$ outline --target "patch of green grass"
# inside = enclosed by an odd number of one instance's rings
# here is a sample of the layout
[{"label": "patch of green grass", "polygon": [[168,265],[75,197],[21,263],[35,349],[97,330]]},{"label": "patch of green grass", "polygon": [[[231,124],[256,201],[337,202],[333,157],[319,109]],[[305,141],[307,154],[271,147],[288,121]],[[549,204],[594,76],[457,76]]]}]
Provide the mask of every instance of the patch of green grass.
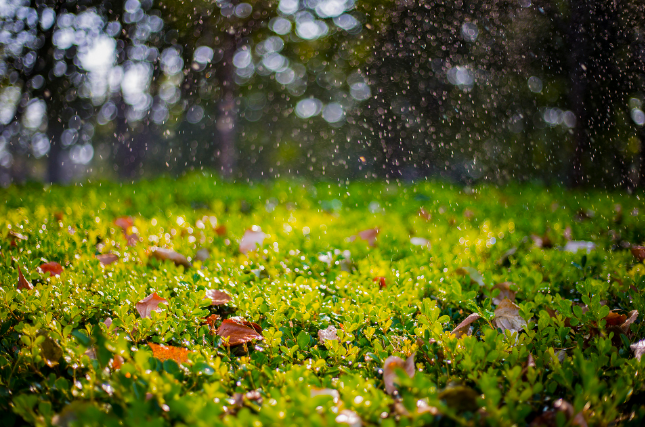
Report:
[{"label": "patch of green grass", "polygon": [[[174,181],[164,179],[132,185],[105,183],[71,187],[11,187],[0,191],[0,314],[0,425],[231,425],[466,425],[639,425],[645,416],[645,387],[631,345],[645,338],[644,267],[628,249],[645,241],[644,208],[640,197],[598,192],[584,193],[526,186],[461,188],[439,183],[397,184],[277,182],[265,185],[227,184],[201,174]],[[220,324],[231,317],[260,325],[262,338],[231,346],[235,337],[224,338]],[[266,234],[260,249],[242,255],[238,243],[254,225]],[[155,292],[168,302],[143,319],[135,304]],[[193,263],[189,268],[153,257],[153,247],[172,249]],[[211,306],[207,290],[222,290],[232,298],[225,304]],[[59,277],[39,272],[39,265],[54,261],[65,269]],[[571,241],[593,242],[595,249],[570,252]],[[356,235],[371,228],[379,231],[373,246]],[[414,354],[415,375],[410,379],[402,361]],[[320,340],[318,331],[336,327],[336,340]],[[112,253],[119,261],[103,266],[96,255]],[[20,267],[32,289],[18,289]],[[170,346],[154,358],[151,343]],[[474,321],[453,333],[454,328],[475,312]],[[133,222],[122,229],[114,220],[130,216]],[[198,261],[198,250],[206,248],[209,258]],[[214,314],[220,317],[209,325],[204,319]],[[401,360],[384,365],[390,355]],[[389,380],[395,392],[385,392]]]}]

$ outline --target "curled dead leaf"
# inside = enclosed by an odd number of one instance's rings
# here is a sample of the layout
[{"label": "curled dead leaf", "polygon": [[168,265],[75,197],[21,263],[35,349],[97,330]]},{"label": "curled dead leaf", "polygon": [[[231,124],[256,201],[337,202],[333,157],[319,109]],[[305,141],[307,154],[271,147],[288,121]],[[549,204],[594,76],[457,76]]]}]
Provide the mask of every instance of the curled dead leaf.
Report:
[{"label": "curled dead leaf", "polygon": [[148,296],[134,305],[142,318],[149,318],[154,310],[155,311],[159,312],[163,310],[158,305],[162,303],[167,305],[169,301],[161,297],[155,292]]},{"label": "curled dead leaf", "polygon": [[504,299],[498,306],[494,313],[495,317],[492,323],[503,331],[508,330],[514,332],[518,332],[527,326],[527,322],[519,315],[519,306],[508,299]]},{"label": "curled dead leaf", "polygon": [[389,394],[393,394],[396,389],[395,382],[397,378],[397,370],[402,370],[407,374],[409,378],[413,378],[415,373],[415,363],[414,359],[415,355],[414,353],[404,360],[396,356],[390,356],[384,361],[383,372],[383,376],[386,392]]},{"label": "curled dead leaf", "polygon": [[220,316],[216,314],[211,314],[211,315],[204,319],[204,323],[206,323],[209,327],[211,333],[214,334],[216,333],[216,329],[215,324],[217,320],[218,320]]},{"label": "curled dead leaf", "polygon": [[113,263],[119,260],[119,258],[117,255],[110,253],[106,254],[102,254],[96,255],[96,257],[103,266],[105,266]]},{"label": "curled dead leaf", "polygon": [[163,261],[173,261],[177,266],[181,265],[185,267],[185,268],[189,268],[191,265],[187,258],[183,255],[173,250],[163,248],[153,247],[151,250],[151,255],[156,258]]},{"label": "curled dead leaf", "polygon": [[263,242],[267,235],[261,231],[260,227],[254,225],[253,228],[249,230],[246,230],[240,242],[239,246],[239,250],[242,254],[246,254],[251,251],[253,251],[262,246]]},{"label": "curled dead leaf", "polygon": [[330,325],[325,329],[319,330],[318,333],[319,342],[323,345],[325,345],[326,341],[333,340],[338,341],[337,330],[334,326]]},{"label": "curled dead leaf", "polygon": [[516,284],[512,282],[503,282],[497,284],[493,286],[493,289],[499,289],[500,291],[498,295],[492,299],[492,300],[495,305],[499,305],[504,299],[508,299],[511,301],[515,301],[516,292],[510,289]]},{"label": "curled dead leaf", "polygon": [[43,273],[49,273],[50,277],[55,276],[59,276],[62,274],[63,268],[59,263],[55,262],[51,262],[43,263],[39,268],[39,270]]},{"label": "curled dead leaf", "polygon": [[188,357],[189,349],[173,346],[160,345],[152,343],[148,343],[148,345],[151,349],[153,353],[153,356],[161,361],[172,360],[178,363],[184,363],[188,361]]},{"label": "curled dead leaf", "polygon": [[30,282],[26,280],[19,265],[17,265],[19,277],[18,282],[17,289],[22,290],[33,290],[33,286]]},{"label": "curled dead leaf", "polygon": [[211,305],[222,305],[227,303],[231,301],[231,297],[226,293],[222,291],[218,290],[214,290],[208,289],[210,290],[206,290],[205,299],[211,299]]},{"label": "curled dead leaf", "polygon": [[637,320],[639,313],[637,310],[632,310],[629,314],[629,316],[623,323],[620,327],[623,333],[628,334],[631,324],[635,322]]},{"label": "curled dead leaf", "polygon": [[464,334],[471,335],[469,330],[471,322],[472,323],[481,317],[478,313],[472,313],[457,326],[451,333],[457,337],[457,338],[461,338]]},{"label": "curled dead leaf", "polygon": [[244,322],[232,319],[225,319],[217,330],[216,334],[224,338],[228,338],[227,346],[234,346],[244,344],[256,340],[263,340],[264,338],[257,330],[252,327],[247,326]]}]

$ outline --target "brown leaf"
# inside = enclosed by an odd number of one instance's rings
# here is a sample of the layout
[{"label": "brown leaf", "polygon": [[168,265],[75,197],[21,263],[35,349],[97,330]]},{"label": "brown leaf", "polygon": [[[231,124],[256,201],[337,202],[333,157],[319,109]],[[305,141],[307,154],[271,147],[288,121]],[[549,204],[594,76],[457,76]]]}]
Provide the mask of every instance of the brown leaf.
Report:
[{"label": "brown leaf", "polygon": [[185,267],[185,268],[189,268],[191,265],[185,256],[173,250],[163,248],[153,247],[151,255],[155,258],[164,261],[173,261],[177,266],[181,265]]},{"label": "brown leaf", "polygon": [[184,363],[188,361],[188,356],[189,350],[185,348],[178,347],[172,346],[160,345],[152,343],[147,343],[153,352],[153,356],[161,361],[172,360],[178,363]]},{"label": "brown leaf", "polygon": [[225,235],[227,231],[226,226],[223,225],[219,225],[215,227],[215,233],[220,237]]},{"label": "brown leaf", "polygon": [[397,370],[401,369],[407,374],[409,378],[413,378],[416,370],[414,360],[415,354],[413,353],[404,361],[400,358],[396,356],[390,356],[384,361],[383,372],[383,378],[385,385],[386,392],[389,394],[393,394],[396,389],[395,382],[397,378]]},{"label": "brown leaf", "polygon": [[527,323],[523,318],[519,316],[519,307],[514,303],[508,299],[504,299],[498,306],[494,313],[495,317],[493,321],[494,325],[504,331],[509,330],[513,332],[518,332],[528,325]]},{"label": "brown leaf", "polygon": [[106,254],[102,254],[96,255],[96,257],[103,266],[111,264],[119,260],[119,258],[117,255],[110,253]]},{"label": "brown leaf", "polygon": [[211,314],[211,315],[204,319],[204,323],[206,323],[209,327],[211,333],[214,334],[216,333],[216,329],[215,324],[217,320],[218,320],[220,316],[216,314]]},{"label": "brown leaf", "polygon": [[503,282],[497,284],[493,286],[493,289],[499,289],[500,291],[498,295],[492,299],[492,300],[495,305],[499,305],[504,299],[508,299],[511,301],[515,301],[516,292],[511,290],[510,287],[516,284],[512,282]]},{"label": "brown leaf", "polygon": [[457,326],[451,333],[457,336],[457,338],[461,338],[465,334],[471,335],[468,331],[470,324],[472,323],[481,317],[478,313],[472,313]]},{"label": "brown leaf", "polygon": [[218,290],[206,290],[205,299],[211,299],[211,305],[222,305],[227,303],[231,301],[231,297],[226,293],[222,291]]},{"label": "brown leaf", "polygon": [[641,340],[636,343],[632,344],[631,344],[630,348],[634,353],[635,358],[640,361],[643,354],[645,354],[645,340]]},{"label": "brown leaf", "polygon": [[63,273],[63,268],[59,263],[51,261],[46,263],[42,264],[39,268],[42,273],[49,273],[51,278],[52,275],[53,276],[59,276]]},{"label": "brown leaf", "polygon": [[337,331],[335,327],[331,325],[326,328],[327,329],[322,329],[318,331],[318,335],[319,341],[322,345],[325,345],[326,341],[333,340],[337,341],[338,340]]},{"label": "brown leaf", "polygon": [[429,221],[433,218],[432,217],[431,213],[427,212],[423,207],[421,207],[418,212],[418,215],[423,218],[427,221]]},{"label": "brown leaf", "polygon": [[616,326],[621,325],[627,320],[627,316],[620,314],[616,312],[612,311],[603,319],[606,321],[606,327]]},{"label": "brown leaf", "polygon": [[639,246],[635,245],[631,247],[631,252],[634,257],[640,262],[643,262],[645,259],[645,246]]},{"label": "brown leaf", "polygon": [[637,310],[634,310],[629,313],[629,316],[625,321],[620,327],[623,333],[628,334],[630,329],[631,324],[635,322],[637,320],[639,313]]},{"label": "brown leaf", "polygon": [[225,319],[217,330],[217,335],[218,335],[224,338],[228,338],[228,346],[234,346],[250,342],[254,340],[262,340],[265,338],[257,332],[254,328],[247,326],[242,322],[237,321],[233,319]]},{"label": "brown leaf", "polygon": [[163,303],[167,305],[168,301],[160,296],[155,292],[148,296],[134,305],[142,318],[149,318],[154,310],[155,311],[159,312],[163,310],[159,306],[159,304]]},{"label": "brown leaf", "polygon": [[263,242],[267,235],[261,231],[260,227],[254,226],[251,230],[246,230],[240,242],[239,246],[239,250],[242,254],[246,254],[251,251],[253,251],[262,246]]},{"label": "brown leaf", "polygon": [[202,248],[196,252],[195,259],[196,261],[200,261],[202,262],[210,258],[210,254],[208,250],[204,248]]},{"label": "brown leaf", "polygon": [[126,240],[128,246],[132,247],[136,246],[136,245],[140,240],[139,241],[139,237],[136,233],[128,234],[124,233],[124,236]]},{"label": "brown leaf", "polygon": [[10,244],[12,247],[16,247],[18,241],[24,241],[28,240],[27,236],[24,235],[19,233],[12,230],[11,229],[8,233],[7,237],[10,241]]},{"label": "brown leaf", "polygon": [[122,356],[120,355],[115,355],[112,361],[112,368],[115,370],[119,370],[125,362]]},{"label": "brown leaf", "polygon": [[128,229],[134,225],[134,223],[133,218],[128,216],[129,217],[121,217],[117,218],[114,222],[115,225],[119,227],[126,233]]},{"label": "brown leaf", "polygon": [[26,280],[19,265],[17,265],[19,276],[17,289],[22,290],[33,290],[33,286],[30,282]]},{"label": "brown leaf", "polygon": [[385,277],[379,276],[378,277],[374,277],[373,280],[374,282],[378,282],[379,284],[379,288],[381,289],[386,288],[386,281]]},{"label": "brown leaf", "polygon": [[367,241],[370,246],[375,246],[375,245],[379,231],[378,227],[377,228],[369,229],[359,232],[357,236],[352,236],[349,240],[354,241],[357,237],[365,241]]}]

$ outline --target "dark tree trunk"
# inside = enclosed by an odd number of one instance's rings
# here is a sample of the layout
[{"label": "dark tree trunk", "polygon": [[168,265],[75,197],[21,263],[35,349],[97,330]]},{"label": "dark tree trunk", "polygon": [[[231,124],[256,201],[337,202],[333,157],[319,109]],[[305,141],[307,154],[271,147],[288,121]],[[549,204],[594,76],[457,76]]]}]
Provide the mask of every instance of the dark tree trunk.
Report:
[{"label": "dark tree trunk", "polygon": [[[51,183],[60,183],[63,179],[63,173],[62,142],[61,137],[65,127],[61,120],[56,113],[52,112],[49,116],[48,127],[48,135],[50,142],[50,150],[48,154],[48,159],[47,180]],[[53,103],[48,106],[51,107]]]}]

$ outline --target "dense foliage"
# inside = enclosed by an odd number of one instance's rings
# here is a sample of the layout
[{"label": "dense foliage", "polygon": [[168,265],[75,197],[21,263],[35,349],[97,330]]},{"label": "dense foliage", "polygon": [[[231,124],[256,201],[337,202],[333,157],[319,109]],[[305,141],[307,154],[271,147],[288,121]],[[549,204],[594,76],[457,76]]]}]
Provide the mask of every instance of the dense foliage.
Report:
[{"label": "dense foliage", "polygon": [[530,425],[640,425],[645,415],[645,393],[638,342],[645,337],[645,328],[638,313],[645,313],[642,254],[636,246],[645,240],[641,198],[619,194],[569,192],[532,187],[496,188],[458,188],[435,182],[411,185],[278,182],[266,186],[227,184],[203,174],[176,181],[160,180],[130,185],[104,183],[70,187],[11,187],[0,191],[1,258],[0,275],[0,415],[2,425],[303,425]]}]

